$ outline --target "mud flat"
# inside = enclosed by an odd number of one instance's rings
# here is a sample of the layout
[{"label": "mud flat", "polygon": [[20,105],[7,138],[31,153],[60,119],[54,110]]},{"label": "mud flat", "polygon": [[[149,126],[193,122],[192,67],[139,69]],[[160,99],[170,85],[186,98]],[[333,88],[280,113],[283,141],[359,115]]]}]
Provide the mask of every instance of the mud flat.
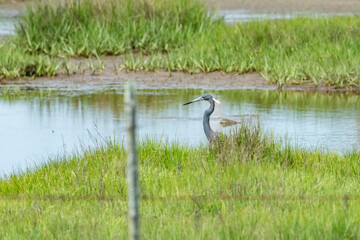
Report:
[{"label": "mud flat", "polygon": [[221,90],[236,89],[251,89],[274,90],[314,91],[325,92],[345,92],[360,93],[359,86],[349,86],[345,87],[333,86],[322,83],[315,85],[312,83],[290,84],[281,86],[267,81],[258,73],[234,74],[226,74],[222,72],[204,73],[198,73],[192,74],[181,72],[174,72],[158,71],[154,72],[140,71],[122,71],[117,73],[105,73],[100,75],[96,75],[88,73],[67,75],[63,74],[53,77],[26,78],[16,79],[4,79],[0,81],[0,85],[9,87],[14,86],[18,86],[22,88],[34,88],[45,87],[57,89],[66,88],[70,87],[76,89],[81,90],[101,88],[115,84],[122,84],[131,81],[135,82],[139,88],[143,89],[147,88],[152,89],[170,88],[215,89]]}]

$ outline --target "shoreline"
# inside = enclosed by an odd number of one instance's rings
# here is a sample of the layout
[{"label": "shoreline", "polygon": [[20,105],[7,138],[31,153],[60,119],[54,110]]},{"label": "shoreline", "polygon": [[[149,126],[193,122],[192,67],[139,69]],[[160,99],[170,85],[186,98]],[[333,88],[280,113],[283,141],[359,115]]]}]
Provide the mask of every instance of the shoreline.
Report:
[{"label": "shoreline", "polygon": [[106,85],[123,84],[129,81],[136,82],[138,89],[147,89],[184,88],[195,89],[201,88],[204,89],[229,90],[233,89],[276,90],[304,91],[307,92],[321,92],[325,93],[330,92],[351,93],[360,94],[360,87],[355,85],[341,86],[333,85],[328,85],[324,83],[320,83],[316,85],[310,82],[285,84],[281,86],[267,81],[260,73],[254,72],[242,74],[234,73],[226,73],[218,71],[209,73],[205,73],[201,72],[197,73],[177,72],[170,72],[162,70],[154,71],[127,71],[123,70],[115,73],[106,69],[103,74],[94,74],[88,70],[83,73],[68,74],[61,73],[53,77],[39,77],[33,78],[29,77],[16,79],[0,79],[0,85],[3,87],[18,87],[31,89],[38,88],[76,88],[80,90],[95,89]]}]

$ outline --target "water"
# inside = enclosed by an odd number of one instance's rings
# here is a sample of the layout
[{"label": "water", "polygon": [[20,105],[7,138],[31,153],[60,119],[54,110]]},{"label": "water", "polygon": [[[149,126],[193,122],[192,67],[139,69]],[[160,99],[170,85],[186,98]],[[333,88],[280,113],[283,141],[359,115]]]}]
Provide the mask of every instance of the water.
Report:
[{"label": "water", "polygon": [[[0,96],[0,127],[1,131],[0,140],[0,170],[7,174],[15,169],[21,169],[63,154],[70,154],[75,150],[90,146],[94,147],[103,138],[115,138],[120,141],[124,140],[125,135],[123,94],[121,86],[112,85],[111,89],[76,91],[71,90],[53,91],[49,94],[43,89],[11,97]],[[331,150],[343,152],[360,148],[360,115],[359,96],[355,95],[288,92],[249,90],[224,90],[222,91],[206,91],[221,101],[213,114],[211,124],[215,130],[229,132],[230,128],[222,128],[219,122],[223,118],[239,121],[251,119],[259,119],[263,127],[271,130],[279,137],[289,136],[291,143],[306,148],[324,147]],[[141,139],[148,137],[195,145],[207,142],[202,128],[202,117],[204,110],[208,107],[208,103],[196,103],[186,106],[181,105],[204,93],[200,90],[179,90],[165,89],[161,90],[139,90],[138,95],[138,134]]]},{"label": "water", "polygon": [[12,9],[0,9],[0,39],[6,36],[15,34],[15,28],[16,22],[20,14],[18,10]]},{"label": "water", "polygon": [[310,17],[314,18],[344,16],[354,16],[357,14],[351,13],[334,13],[318,12],[298,11],[281,13],[267,12],[260,12],[243,9],[238,9],[236,10],[220,10],[216,11],[215,17],[223,17],[224,21],[228,24],[232,24],[240,22],[244,22],[264,20],[267,19],[271,20],[280,19],[288,19],[300,17]]}]

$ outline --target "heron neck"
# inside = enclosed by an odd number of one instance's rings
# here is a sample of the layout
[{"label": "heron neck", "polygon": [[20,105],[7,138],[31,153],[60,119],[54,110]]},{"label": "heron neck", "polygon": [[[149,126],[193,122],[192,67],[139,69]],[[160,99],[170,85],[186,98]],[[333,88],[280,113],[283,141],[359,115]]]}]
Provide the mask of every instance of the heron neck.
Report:
[{"label": "heron neck", "polygon": [[213,112],[215,108],[215,104],[213,100],[210,100],[210,105],[209,109],[204,112],[203,122],[203,126],[205,134],[208,140],[210,141],[214,138],[215,134],[215,133],[211,128],[209,123],[210,117],[210,116]]}]

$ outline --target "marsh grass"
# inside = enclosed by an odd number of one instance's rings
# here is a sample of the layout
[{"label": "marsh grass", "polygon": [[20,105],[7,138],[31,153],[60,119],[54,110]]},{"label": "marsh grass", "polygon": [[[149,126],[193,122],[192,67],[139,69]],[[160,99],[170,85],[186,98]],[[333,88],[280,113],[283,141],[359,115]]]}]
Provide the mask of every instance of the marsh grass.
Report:
[{"label": "marsh grass", "polygon": [[[268,80],[276,82],[280,85],[289,82],[312,82],[316,84],[320,82],[331,84],[359,84],[359,51],[355,50],[359,48],[359,41],[360,17],[337,17],[316,19],[308,18],[300,18],[288,20],[268,20],[238,24],[234,26],[223,26],[203,35],[187,46],[180,50],[171,52],[168,57],[171,68],[184,71],[196,71],[205,72],[218,71],[247,73],[255,71],[260,73]],[[166,63],[162,66],[166,67]]]},{"label": "marsh grass", "polygon": [[[277,141],[272,135],[262,132],[260,126],[244,124],[230,136],[224,136],[221,143],[210,146],[193,147],[150,140],[144,141],[138,146],[140,170],[141,199],[141,236],[146,239],[206,239],[210,238],[223,239],[257,239],[262,238],[295,239],[324,238],[328,239],[351,238],[358,238],[360,234],[359,229],[359,153],[353,152],[343,155],[320,150],[310,151],[293,147]],[[125,178],[126,152],[122,144],[109,140],[105,145],[100,145],[94,150],[89,150],[82,154],[75,154],[71,157],[60,157],[38,167],[34,170],[10,175],[0,181],[1,213],[0,237],[7,238],[46,239],[50,237],[66,239],[83,238],[91,239],[108,238],[127,238],[126,201],[127,190]]]},{"label": "marsh grass", "polygon": [[54,56],[81,56],[116,55],[131,51],[150,53],[155,51],[166,52],[184,45],[190,39],[197,35],[201,34],[214,24],[203,5],[196,1],[183,0],[179,1],[167,1],[163,0],[143,1],[122,0],[100,1],[82,0],[80,1],[66,1],[62,4],[52,6],[41,4],[28,8],[27,14],[21,19],[17,30],[19,45],[24,46],[26,51],[31,54],[38,52]]},{"label": "marsh grass", "polygon": [[21,47],[13,43],[9,41],[9,42],[0,43],[0,78],[6,77],[7,78],[31,77],[44,76],[52,76],[56,74],[59,69],[58,61],[54,58],[41,54],[29,54],[25,53]]},{"label": "marsh grass", "polygon": [[[303,17],[287,20],[268,20],[230,25],[225,25],[222,19],[215,19],[201,2],[186,0],[176,1],[154,0],[145,0],[141,1],[125,0],[97,1],[81,0],[79,1],[64,1],[60,4],[42,3],[28,8],[24,17],[19,21],[16,36],[9,41],[16,47],[11,47],[7,44],[0,46],[0,76],[8,77],[54,75],[59,68],[58,59],[78,56],[91,57],[100,57],[104,55],[121,55],[124,59],[124,63],[116,69],[153,71],[159,69],[165,69],[169,71],[204,72],[220,71],[231,73],[259,72],[268,80],[279,84],[311,82],[315,84],[323,83],[341,86],[359,86],[360,59],[359,53],[360,41],[360,18],[344,16],[340,17],[318,18]],[[30,71],[34,66],[36,70]]]}]

